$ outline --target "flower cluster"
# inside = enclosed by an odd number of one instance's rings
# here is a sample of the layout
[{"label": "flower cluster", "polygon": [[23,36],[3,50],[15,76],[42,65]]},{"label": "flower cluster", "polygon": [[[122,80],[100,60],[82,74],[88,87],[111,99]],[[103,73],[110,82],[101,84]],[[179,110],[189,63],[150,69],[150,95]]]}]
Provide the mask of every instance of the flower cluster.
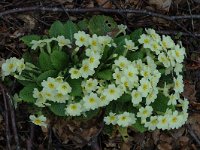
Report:
[{"label": "flower cluster", "polygon": [[48,77],[48,79],[43,81],[41,84],[42,86],[42,90],[40,91],[36,88],[34,88],[33,95],[33,97],[37,99],[35,103],[38,107],[43,107],[48,106],[51,104],[47,102],[50,101],[60,103],[65,103],[69,98],[70,97],[69,94],[70,93],[72,89],[68,83],[62,80],[64,79],[61,77],[54,78]]},{"label": "flower cluster", "polygon": [[[91,35],[83,31],[79,31],[75,33],[71,41],[62,35],[48,39],[34,40],[30,42],[31,49],[35,50],[39,47],[43,53],[47,48],[49,58],[55,58],[51,55],[54,51],[54,46],[60,58],[53,62],[54,66],[49,70],[44,67],[45,73],[53,72],[57,72],[58,78],[46,77],[40,84],[36,79],[38,87],[31,91],[36,100],[35,105],[42,108],[57,103],[63,104],[65,108],[64,112],[64,116],[87,116],[87,112],[93,111],[106,106],[106,115],[104,119],[105,124],[110,125],[116,125],[124,127],[133,126],[137,123],[149,130],[162,129],[162,130],[179,128],[185,123],[188,117],[187,108],[188,110],[188,100],[181,99],[180,95],[183,91],[183,86],[182,65],[185,55],[185,49],[180,43],[176,45],[170,36],[161,36],[152,29],[146,29],[146,32],[140,35],[139,39],[134,40],[128,35],[120,37],[120,40],[107,35],[99,36],[95,34]],[[25,68],[24,59],[9,58],[2,66],[2,71],[4,76],[12,75],[17,71],[19,76]],[[66,50],[71,53],[69,65],[63,64],[66,68],[58,71],[55,67],[55,63],[59,62],[56,66],[62,65],[59,59],[64,60],[62,55]],[[30,119],[35,125],[45,126],[46,117],[42,116],[36,117],[31,114]],[[118,27],[120,31],[117,35],[122,33],[125,35],[126,26],[120,25]],[[142,54],[140,58],[130,58],[138,54]],[[117,108],[121,105],[127,108]],[[50,70],[54,67],[55,70]]]},{"label": "flower cluster", "polygon": [[79,31],[79,32],[74,34],[74,39],[75,37],[76,41],[75,43],[77,47],[76,50],[78,51],[83,45],[85,48],[85,55],[88,57],[83,60],[80,68],[72,67],[69,72],[71,74],[71,78],[73,79],[77,79],[81,77],[83,78],[87,78],[95,73],[95,69],[99,66],[100,62],[105,46],[112,47],[110,46],[114,45],[112,38],[108,36],[97,36],[95,33],[91,38],[89,34],[87,34],[83,31]]},{"label": "flower cluster", "polygon": [[42,49],[44,46],[47,46],[47,50],[50,52],[51,52],[51,48],[50,44],[52,41],[56,41],[61,48],[64,46],[70,47],[71,49],[71,42],[68,38],[67,40],[62,34],[61,36],[59,36],[56,38],[52,37],[54,38],[45,39],[41,40],[32,40],[30,44],[32,45],[31,48],[32,50],[36,50],[38,48]]},{"label": "flower cluster", "polygon": [[16,57],[12,57],[12,58],[6,60],[6,62],[2,64],[2,74],[3,76],[14,75],[16,72],[20,75],[25,68],[25,65],[23,57],[22,59],[17,59]]}]

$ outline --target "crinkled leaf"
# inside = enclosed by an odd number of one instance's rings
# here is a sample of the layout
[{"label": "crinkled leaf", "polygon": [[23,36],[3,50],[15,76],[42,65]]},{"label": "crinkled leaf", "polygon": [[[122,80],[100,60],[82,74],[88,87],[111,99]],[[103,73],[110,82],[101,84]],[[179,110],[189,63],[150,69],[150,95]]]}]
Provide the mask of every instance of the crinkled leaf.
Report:
[{"label": "crinkled leaf", "polygon": [[39,63],[41,70],[45,71],[49,70],[53,70],[53,67],[49,54],[48,54],[45,52],[41,52],[39,56]]},{"label": "crinkled leaf", "polygon": [[123,36],[121,36],[114,39],[114,43],[118,44],[117,45],[117,47],[115,49],[115,53],[119,55],[123,55],[125,50],[125,46],[124,48],[125,43],[125,39],[129,39],[130,37],[127,35]]},{"label": "crinkled leaf", "polygon": [[116,100],[124,103],[126,102],[130,102],[131,100],[131,95],[129,94],[125,94],[127,93],[123,94],[119,99]]},{"label": "crinkled leaf", "polygon": [[139,50],[132,52],[134,51],[129,51],[127,55],[126,56],[128,60],[132,61],[144,58],[145,54],[144,51],[142,51],[141,49]]},{"label": "crinkled leaf", "polygon": [[72,92],[69,94],[72,96],[81,96],[82,94],[82,89],[81,85],[82,81],[81,79],[68,79],[67,81],[71,87],[72,88]]},{"label": "crinkled leaf", "polygon": [[40,40],[40,36],[36,35],[25,35],[27,36],[23,36],[23,37],[19,39],[22,40],[27,46],[31,47],[33,45],[30,44],[32,40],[36,40],[36,41]]},{"label": "crinkled leaf", "polygon": [[31,103],[35,103],[36,100],[33,96],[33,92],[34,88],[38,87],[34,84],[30,84],[30,85],[24,87],[19,93],[19,97],[25,102]]},{"label": "crinkled leaf", "polygon": [[40,83],[44,80],[45,80],[49,77],[57,77],[58,73],[58,71],[54,70],[49,70],[39,75],[37,79],[37,82]]},{"label": "crinkled leaf", "polygon": [[52,51],[54,52],[50,54],[50,58],[53,66],[54,66],[55,69],[60,70],[64,69],[68,64],[68,56],[65,52],[61,51]]},{"label": "crinkled leaf", "polygon": [[128,128],[126,127],[120,127],[119,125],[118,130],[124,141],[127,141],[129,137],[127,129],[128,131]]},{"label": "crinkled leaf", "polygon": [[89,24],[89,30],[91,34],[104,35],[108,34],[107,33],[112,31],[118,28],[116,23],[113,19],[113,18],[106,16],[101,15],[98,15],[94,16],[90,19]]},{"label": "crinkled leaf", "polygon": [[86,19],[84,19],[80,21],[79,20],[78,24],[77,24],[80,30],[87,30],[88,28],[89,21]]},{"label": "crinkled leaf", "polygon": [[55,115],[60,116],[66,116],[65,112],[66,104],[67,103],[53,103],[52,101],[51,106],[49,106],[49,108]]},{"label": "crinkled leaf", "polygon": [[138,28],[140,29],[137,29],[130,34],[130,38],[136,45],[140,45],[139,44],[138,40],[143,33],[143,29],[142,28]]},{"label": "crinkled leaf", "polygon": [[78,28],[76,24],[71,21],[67,21],[64,25],[64,32],[65,30],[64,34],[65,38],[69,39],[70,41],[74,41],[74,33],[77,33],[78,32]]},{"label": "crinkled leaf", "polygon": [[23,58],[25,62],[33,63],[33,60],[31,56],[33,55],[31,53],[27,51],[28,52],[26,52],[22,55],[22,59]]},{"label": "crinkled leaf", "polygon": [[158,93],[157,98],[151,105],[152,106],[154,111],[159,113],[162,112],[162,113],[166,112],[166,111],[168,107],[167,102],[168,104],[169,98],[162,94],[163,93]]},{"label": "crinkled leaf", "polygon": [[66,31],[64,29],[63,23],[62,23],[59,21],[55,21],[51,26],[49,30],[49,33],[50,37],[56,37],[60,35],[64,35]]},{"label": "crinkled leaf", "polygon": [[143,132],[147,131],[147,127],[146,129],[142,123],[141,125],[141,120],[139,119],[140,120],[137,119],[135,124],[134,124],[130,127],[133,128],[135,130],[140,132],[141,133],[145,133]]},{"label": "crinkled leaf", "polygon": [[112,78],[112,73],[111,69],[108,69],[101,71],[97,73],[97,77],[100,79],[107,80],[111,80]]}]

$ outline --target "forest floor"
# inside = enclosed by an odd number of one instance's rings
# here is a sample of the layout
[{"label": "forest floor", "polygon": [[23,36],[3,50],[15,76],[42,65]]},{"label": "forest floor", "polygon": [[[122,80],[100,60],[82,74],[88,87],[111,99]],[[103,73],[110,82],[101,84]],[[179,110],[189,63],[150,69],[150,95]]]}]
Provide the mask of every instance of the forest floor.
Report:
[{"label": "forest floor", "polygon": [[[100,148],[106,150],[116,150],[120,149],[125,150],[131,149],[142,150],[152,150],[156,149],[161,150],[170,150],[174,149],[185,150],[196,150],[200,149],[200,18],[194,18],[173,20],[162,18],[152,15],[147,15],[141,12],[137,13],[127,13],[121,12],[117,13],[101,12],[95,12],[91,13],[86,11],[82,13],[50,11],[33,11],[10,13],[3,15],[1,13],[16,8],[34,7],[37,6],[43,7],[76,8],[95,8],[99,7],[109,9],[132,9],[152,11],[162,15],[172,16],[200,14],[200,0],[112,0],[41,0],[0,0],[0,54],[1,59],[5,59],[11,56],[20,57],[26,49],[26,48],[19,39],[22,35],[35,34],[46,34],[51,24],[56,20],[65,21],[69,19],[75,22],[84,18],[90,18],[92,15],[101,14],[112,16],[117,23],[127,25],[129,30],[133,30],[139,28],[144,28],[148,27],[153,28],[160,33],[168,34],[174,38],[181,40],[187,51],[187,56],[184,63],[185,68],[184,79],[185,86],[182,95],[188,99],[190,103],[189,108],[189,118],[186,124],[179,129],[167,131],[163,131],[157,130],[152,132],[138,133],[131,132],[129,139],[125,144],[117,132],[112,138],[100,133],[96,142],[100,143]],[[16,123],[17,136],[10,123],[10,132],[11,148],[16,150],[16,146],[20,145],[21,149],[31,149],[30,144],[33,149],[55,149],[59,150],[66,149],[95,149],[92,142],[81,144],[82,148],[76,148],[76,145],[70,140],[64,142],[60,137],[65,135],[56,135],[53,130],[45,130],[28,123],[28,112],[25,111],[26,104],[22,104],[14,111]],[[10,136],[7,133],[5,123],[5,113],[6,115],[5,105],[3,99],[3,92],[1,92],[0,107],[0,149],[6,149],[6,136]],[[17,88],[14,81],[13,83],[13,88],[8,90],[10,90],[12,94]],[[8,108],[8,112],[12,113],[13,108]],[[9,122],[12,122],[9,117]],[[62,122],[58,122],[62,125]],[[66,137],[61,138],[67,138],[67,134]],[[18,140],[18,144],[16,142]]]}]

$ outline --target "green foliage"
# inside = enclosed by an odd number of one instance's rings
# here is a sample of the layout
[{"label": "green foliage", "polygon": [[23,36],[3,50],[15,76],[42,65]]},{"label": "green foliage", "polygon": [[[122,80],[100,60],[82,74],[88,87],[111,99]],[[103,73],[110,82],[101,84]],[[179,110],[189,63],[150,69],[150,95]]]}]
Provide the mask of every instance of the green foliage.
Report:
[{"label": "green foliage", "polygon": [[49,108],[55,115],[60,116],[66,116],[65,112],[66,104],[67,103],[55,103],[51,102],[51,106],[49,106]]},{"label": "green foliage", "polygon": [[45,53],[47,52],[42,51],[39,56],[39,64],[42,71],[53,70],[54,69],[50,58],[49,54]]},{"label": "green foliage", "polygon": [[169,106],[167,104],[169,100],[170,99],[161,93],[158,93],[157,98],[151,105],[152,106],[154,111],[159,113],[162,112],[162,113],[166,112],[166,111]]},{"label": "green foliage", "polygon": [[64,35],[65,33],[64,25],[59,21],[55,21],[51,26],[49,32],[50,37],[56,37],[60,35]]},{"label": "green foliage", "polygon": [[72,96],[81,96],[82,94],[82,89],[81,85],[82,81],[81,79],[68,79],[67,81],[72,88],[72,92],[69,94]]},{"label": "green foliage", "polygon": [[19,40],[22,40],[27,46],[31,47],[33,45],[30,44],[32,40],[36,40],[36,41],[40,40],[40,36],[36,35],[26,35],[28,36],[24,36]]},{"label": "green foliage", "polygon": [[147,127],[146,129],[142,123],[141,125],[141,121],[137,119],[135,124],[134,124],[130,127],[133,128],[135,130],[140,132],[141,133],[145,133],[143,132],[147,131]]},{"label": "green foliage", "polygon": [[50,54],[50,59],[52,63],[52,65],[53,65],[55,69],[60,70],[64,69],[68,64],[68,56],[65,52],[61,51],[52,51],[54,52]]},{"label": "green foliage", "polygon": [[76,24],[71,21],[67,21],[64,25],[64,34],[65,38],[66,38],[73,42],[74,40],[74,33],[77,33],[78,32],[78,28]]},{"label": "green foliage", "polygon": [[122,36],[115,38],[114,37],[114,41],[117,45],[117,47],[115,49],[115,53],[119,55],[123,55],[125,50],[125,46],[124,48],[125,43],[125,39],[129,39],[131,38],[127,35],[123,36]]},{"label": "green foliage", "polygon": [[129,94],[125,94],[127,93],[124,94],[117,100],[123,103],[128,102],[132,101],[131,100],[131,95]]},{"label": "green foliage", "polygon": [[19,96],[24,102],[33,103],[35,103],[35,100],[37,99],[33,98],[33,92],[34,88],[38,87],[34,84],[31,85],[26,86],[20,91]]},{"label": "green foliage", "polygon": [[32,54],[30,52],[26,52],[22,55],[22,59],[23,58],[25,62],[33,63],[33,61]]},{"label": "green foliage", "polygon": [[140,29],[137,29],[130,34],[130,38],[137,46],[139,44],[138,40],[143,33],[143,29],[142,28],[138,28]]},{"label": "green foliage", "polygon": [[103,70],[97,73],[97,77],[100,79],[107,80],[111,80],[112,79],[112,75],[113,71],[112,73],[111,69],[105,69],[107,70]]},{"label": "green foliage", "polygon": [[139,50],[141,51],[132,51],[128,52],[127,56],[126,56],[128,60],[132,61],[140,59],[143,59],[145,55],[145,54],[143,50]]},{"label": "green foliage", "polygon": [[112,31],[116,29],[117,28],[117,24],[116,23],[113,19],[113,18],[107,16],[103,16],[97,15],[98,16],[94,16],[90,19],[89,24],[89,30],[91,34],[104,35],[108,34],[107,33]]},{"label": "green foliage", "polygon": [[45,80],[49,77],[57,77],[58,73],[58,71],[54,70],[49,70],[47,71],[46,71],[39,75],[37,79],[37,83],[39,84],[44,80]]},{"label": "green foliage", "polygon": [[87,30],[88,28],[89,21],[86,19],[84,19],[80,21],[79,20],[78,24],[77,24],[79,29],[82,30]]}]

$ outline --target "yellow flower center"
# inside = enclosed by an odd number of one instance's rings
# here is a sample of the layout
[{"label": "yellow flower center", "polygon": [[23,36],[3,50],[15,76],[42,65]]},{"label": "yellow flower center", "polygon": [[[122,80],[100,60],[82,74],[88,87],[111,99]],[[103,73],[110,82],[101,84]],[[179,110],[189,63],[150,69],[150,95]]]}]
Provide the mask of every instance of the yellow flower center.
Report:
[{"label": "yellow flower center", "polygon": [[89,66],[88,65],[84,65],[83,67],[83,71],[86,72],[88,72],[89,68]]},{"label": "yellow flower center", "polygon": [[115,90],[114,89],[110,89],[109,92],[112,96],[115,92]]},{"label": "yellow flower center", "polygon": [[121,119],[123,121],[127,119],[127,117],[126,116],[122,116]]},{"label": "yellow flower center", "polygon": [[131,72],[129,72],[128,75],[129,77],[133,77],[133,73]]},{"label": "yellow flower center", "polygon": [[71,108],[72,110],[76,110],[77,108],[77,106],[76,105],[72,105]]},{"label": "yellow flower center", "polygon": [[9,70],[12,70],[14,67],[14,63],[13,65],[12,63],[8,65]]},{"label": "yellow flower center", "polygon": [[95,103],[95,99],[94,98],[90,98],[89,101],[91,103]]},{"label": "yellow flower center", "polygon": [[42,121],[38,119],[35,119],[34,122],[34,124],[39,125],[43,122]]},{"label": "yellow flower center", "polygon": [[54,89],[55,87],[56,86],[52,83],[49,83],[48,86],[50,89]]},{"label": "yellow flower center", "polygon": [[85,41],[85,38],[84,37],[80,37],[80,41],[83,42]]}]

